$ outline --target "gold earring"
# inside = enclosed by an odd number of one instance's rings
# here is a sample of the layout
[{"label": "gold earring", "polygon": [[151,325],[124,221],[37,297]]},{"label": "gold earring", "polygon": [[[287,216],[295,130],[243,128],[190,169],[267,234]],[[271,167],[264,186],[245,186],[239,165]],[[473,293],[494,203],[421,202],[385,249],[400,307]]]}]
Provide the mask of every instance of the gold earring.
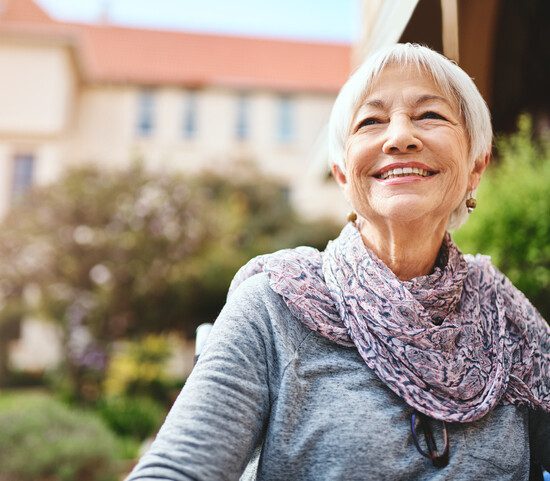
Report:
[{"label": "gold earring", "polygon": [[353,223],[357,220],[357,216],[356,212],[352,211],[347,215],[347,221]]},{"label": "gold earring", "polygon": [[472,190],[468,195],[468,197],[465,202],[467,209],[468,213],[471,214],[476,207],[477,206],[477,202],[473,195]]}]

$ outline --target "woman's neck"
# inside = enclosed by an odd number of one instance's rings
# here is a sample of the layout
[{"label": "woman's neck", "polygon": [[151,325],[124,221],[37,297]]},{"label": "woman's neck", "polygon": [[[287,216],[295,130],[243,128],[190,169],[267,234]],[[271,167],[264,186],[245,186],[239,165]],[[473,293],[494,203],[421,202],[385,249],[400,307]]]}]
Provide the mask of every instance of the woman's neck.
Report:
[{"label": "woman's neck", "polygon": [[378,224],[370,223],[362,218],[358,223],[364,244],[374,252],[392,271],[400,280],[407,280],[429,274],[433,271],[446,231],[446,221],[436,224],[420,223],[425,225],[420,225],[416,221],[414,225],[406,224]]}]

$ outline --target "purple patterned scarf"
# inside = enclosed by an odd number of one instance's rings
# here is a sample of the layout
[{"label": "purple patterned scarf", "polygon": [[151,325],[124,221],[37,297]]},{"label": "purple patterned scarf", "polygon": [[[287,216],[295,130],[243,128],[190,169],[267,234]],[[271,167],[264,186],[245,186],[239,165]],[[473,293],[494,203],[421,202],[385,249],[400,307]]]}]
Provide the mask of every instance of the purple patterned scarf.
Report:
[{"label": "purple patterned scarf", "polygon": [[433,418],[453,422],[470,422],[481,418],[500,402],[550,410],[550,328],[521,292],[483,256],[463,256],[447,234],[441,250],[439,266],[429,275],[403,282],[364,245],[360,234],[353,224],[348,224],[337,239],[329,243],[324,253],[306,246],[257,257],[240,269],[230,287],[230,294],[245,279],[259,272],[267,272],[271,289],[281,295],[293,315],[320,335],[344,346],[355,346],[366,363],[386,385],[412,407]]}]

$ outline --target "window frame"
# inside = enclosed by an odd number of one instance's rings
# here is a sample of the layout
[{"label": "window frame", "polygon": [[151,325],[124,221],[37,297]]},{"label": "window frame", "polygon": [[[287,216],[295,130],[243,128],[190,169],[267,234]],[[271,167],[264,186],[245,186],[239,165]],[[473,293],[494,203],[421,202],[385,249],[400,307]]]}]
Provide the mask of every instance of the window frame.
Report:
[{"label": "window frame", "polygon": [[250,140],[250,130],[251,124],[250,119],[251,103],[250,94],[247,92],[239,92],[236,101],[235,131],[234,131],[236,139],[240,142],[245,142]]},{"label": "window frame", "polygon": [[289,144],[296,140],[296,106],[295,97],[289,94],[282,94],[278,96],[277,107],[277,132],[276,136],[279,143],[284,144]]},{"label": "window frame", "polygon": [[147,138],[152,136],[155,126],[155,92],[151,89],[146,88],[140,90],[138,94],[137,119],[136,132],[139,137]]},{"label": "window frame", "polygon": [[189,140],[196,138],[198,134],[198,92],[195,90],[187,90],[183,98],[182,127],[182,135],[184,139]]},{"label": "window frame", "polygon": [[20,152],[15,152],[12,158],[12,170],[10,192],[10,198],[12,203],[17,201],[26,194],[35,183],[36,171],[36,156],[34,152],[24,151],[18,151]]}]

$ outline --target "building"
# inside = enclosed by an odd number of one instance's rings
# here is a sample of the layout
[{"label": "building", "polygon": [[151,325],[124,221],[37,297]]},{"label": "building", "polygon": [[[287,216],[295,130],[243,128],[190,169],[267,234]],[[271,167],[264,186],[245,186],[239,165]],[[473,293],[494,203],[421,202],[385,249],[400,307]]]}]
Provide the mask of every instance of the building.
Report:
[{"label": "building", "polygon": [[[116,27],[108,24],[75,24],[56,21],[32,0],[0,0],[0,218],[8,211],[13,202],[34,184],[46,184],[56,179],[70,166],[92,163],[107,169],[122,167],[140,158],[149,169],[190,172],[205,169],[219,171],[230,176],[236,164],[246,162],[279,179],[288,186],[291,198],[304,216],[310,217],[339,216],[343,219],[347,209],[336,185],[328,179],[322,161],[322,136],[336,93],[349,74],[351,47],[346,45],[298,42]],[[11,343],[10,354],[12,365],[23,369],[38,370],[56,365],[61,357],[59,336],[54,327],[37,320],[27,319],[22,323],[21,338]],[[179,367],[189,371],[190,363],[178,362]]]},{"label": "building", "polygon": [[[531,0],[527,6],[513,0],[363,0],[363,36],[356,46],[195,34],[116,27],[108,24],[72,24],[55,21],[32,0],[0,0],[0,218],[9,208],[12,202],[34,183],[46,183],[58,177],[68,166],[91,162],[109,168],[125,165],[139,157],[152,169],[191,171],[213,169],[230,175],[236,163],[249,162],[286,183],[297,208],[308,217],[334,216],[342,219],[347,207],[333,182],[328,181],[323,164],[323,133],[334,98],[354,65],[376,46],[400,41],[424,43],[456,60],[474,79],[493,111],[493,120],[497,131],[513,130],[518,112],[531,112],[541,133],[550,132],[550,97],[547,92],[549,31],[545,24],[550,3],[545,0]],[[39,368],[34,362],[55,362],[57,354],[44,348],[48,333],[39,325],[24,324],[22,341],[16,343],[13,353],[21,365]]]},{"label": "building", "polygon": [[126,165],[139,157],[151,169],[191,172],[202,169],[221,171],[230,175],[235,162],[248,162],[285,183],[295,204],[304,215],[317,217],[342,215],[346,208],[335,185],[311,167],[336,94],[350,72],[350,46],[343,45],[222,36],[118,27],[107,24],[75,24],[56,21],[32,0],[0,0],[0,217],[8,210],[12,202],[34,183],[41,184],[54,180],[69,166],[90,162],[109,168]]}]

